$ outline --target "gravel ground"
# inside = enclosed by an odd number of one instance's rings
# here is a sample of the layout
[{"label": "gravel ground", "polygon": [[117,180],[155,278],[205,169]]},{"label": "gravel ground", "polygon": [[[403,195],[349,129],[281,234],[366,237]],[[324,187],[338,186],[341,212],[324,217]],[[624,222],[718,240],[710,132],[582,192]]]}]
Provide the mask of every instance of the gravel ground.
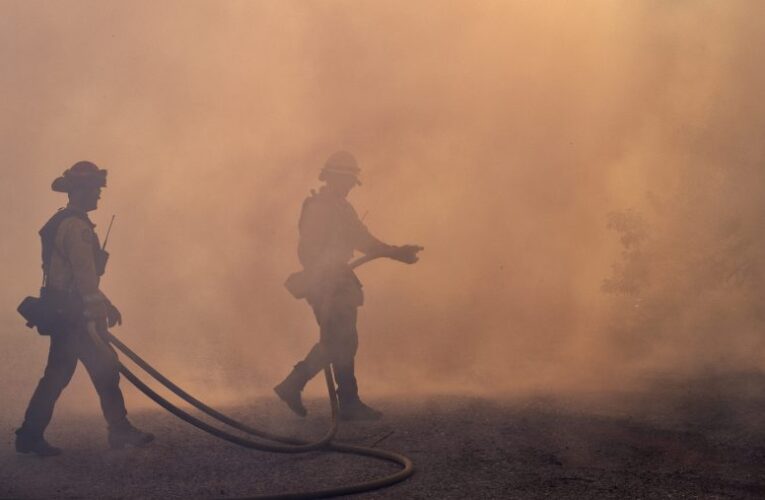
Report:
[{"label": "gravel ground", "polygon": [[[761,420],[765,404],[765,383],[761,376],[741,375],[680,384],[663,382],[650,392],[505,399],[501,400],[450,395],[433,395],[410,400],[387,398],[369,400],[387,414],[381,422],[342,425],[338,440],[400,451],[415,460],[416,476],[394,487],[360,496],[373,498],[764,498],[765,490],[765,426]],[[0,452],[0,498],[225,498],[319,488],[377,477],[396,468],[392,465],[366,458],[326,453],[291,456],[250,451],[212,438],[158,409],[131,414],[135,424],[158,435],[154,445],[141,449],[107,450],[101,417],[58,413],[47,435],[51,442],[66,449],[63,456],[44,459],[13,453],[11,422],[2,422],[7,441]],[[262,399],[254,404],[225,408],[231,415],[248,423],[302,436],[320,435],[328,422],[323,401],[308,401],[314,417],[304,420],[292,416],[274,399]]]}]

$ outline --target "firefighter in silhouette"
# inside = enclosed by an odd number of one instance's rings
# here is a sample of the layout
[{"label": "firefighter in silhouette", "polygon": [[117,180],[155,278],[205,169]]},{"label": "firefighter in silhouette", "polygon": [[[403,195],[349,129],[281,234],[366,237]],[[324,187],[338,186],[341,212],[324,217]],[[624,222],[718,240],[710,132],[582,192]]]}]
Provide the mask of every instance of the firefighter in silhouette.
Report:
[{"label": "firefighter in silhouette", "polygon": [[423,248],[415,245],[395,246],[386,244],[372,236],[346,198],[353,187],[361,184],[358,177],[360,170],[354,157],[348,152],[340,151],[329,157],[318,178],[325,183],[318,192],[314,192],[304,201],[299,222],[299,237],[298,256],[304,270],[292,276],[299,277],[301,292],[291,290],[296,297],[305,297],[312,308],[320,329],[320,339],[303,361],[298,363],[284,381],[274,388],[277,395],[298,415],[305,416],[307,412],[301,401],[301,392],[308,381],[328,364],[332,366],[336,383],[341,420],[377,420],[383,415],[360,400],[354,370],[354,360],[358,344],[356,325],[357,310],[363,303],[362,285],[354,273],[347,265],[356,250],[368,255],[388,257],[411,265],[418,260],[417,253]]},{"label": "firefighter in silhouette", "polygon": [[100,404],[108,426],[108,443],[113,448],[144,445],[155,439],[152,434],[139,431],[128,420],[122,393],[119,387],[119,374],[116,353],[104,342],[96,342],[92,335],[122,322],[121,314],[99,289],[99,279],[104,272],[108,255],[102,248],[87,213],[96,209],[102,188],[106,186],[106,171],[89,162],[81,160],[52,182],[53,191],[67,193],[69,201],[67,206],[56,213],[41,230],[44,282],[41,296],[45,298],[46,307],[58,311],[57,320],[50,334],[50,347],[47,365],[30,401],[23,424],[16,432],[16,450],[21,453],[32,453],[42,456],[59,455],[61,450],[50,445],[42,436],[51,419],[56,401],[74,373],[78,360],[82,361],[100,398]]}]

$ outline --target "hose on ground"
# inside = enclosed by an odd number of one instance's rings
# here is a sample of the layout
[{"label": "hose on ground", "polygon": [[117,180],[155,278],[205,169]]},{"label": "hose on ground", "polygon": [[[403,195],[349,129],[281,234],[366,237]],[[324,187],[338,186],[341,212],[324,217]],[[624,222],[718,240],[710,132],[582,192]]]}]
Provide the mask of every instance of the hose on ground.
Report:
[{"label": "hose on ground", "polygon": [[[403,468],[393,474],[377,479],[360,483],[313,491],[246,497],[250,499],[297,499],[324,498],[366,492],[393,485],[410,477],[414,471],[413,462],[407,457],[395,452],[374,448],[331,442],[318,446],[326,437],[314,444],[294,438],[272,435],[274,441],[291,444],[294,446],[284,446],[250,440],[228,433],[200,420],[174,405],[157,393],[142,381],[130,370],[120,362],[120,372],[138,389],[173,415],[214,436],[240,446],[252,449],[282,453],[296,453],[314,450],[323,450],[371,457],[399,464]],[[233,427],[246,433],[258,435],[269,434],[250,427],[226,416],[190,396],[188,402],[200,410],[224,423],[231,422]],[[127,347],[111,334],[107,334],[107,339],[121,351],[123,347]],[[325,373],[330,392],[334,394],[334,382],[326,369]],[[141,364],[151,366],[127,348],[123,353],[132,358],[141,359]],[[167,388],[181,397],[179,393],[188,394],[181,390],[176,393],[169,383]],[[333,413],[333,427],[337,427],[336,421],[337,415]],[[152,366],[152,371],[160,375]]]},{"label": "hose on ground", "polygon": [[[331,410],[331,426],[322,438],[314,443],[291,437],[274,434],[244,424],[208,406],[179,387],[144,360],[112,334],[106,330],[104,338],[166,388],[194,407],[220,422],[245,433],[260,438],[260,442],[236,436],[209,424],[195,417],[171,403],[152,389],[123,364],[119,361],[119,370],[134,386],[163,408],[180,419],[216,437],[246,448],[269,452],[286,453],[302,453],[310,451],[329,451],[370,457],[398,464],[402,468],[395,473],[373,480],[320,490],[246,497],[248,499],[296,499],[325,498],[371,491],[393,485],[410,477],[414,471],[413,462],[407,457],[398,453],[381,449],[333,442],[338,428],[338,404],[333,375],[329,366],[324,369]],[[378,257],[364,256],[349,264],[352,269]]]},{"label": "hose on ground", "polygon": [[[337,418],[337,397],[329,368],[325,368],[324,373],[327,380],[331,411],[332,415],[332,423],[327,433],[319,441],[308,443],[300,440],[263,431],[252,427],[233,419],[203,403],[179,387],[159,372],[113,335],[107,331],[105,335],[108,341],[157,381],[185,401],[209,416],[231,427],[246,433],[264,439],[285,444],[279,445],[264,443],[259,443],[250,447],[264,451],[287,453],[299,453],[316,450],[323,447],[332,440],[338,429]],[[128,371],[124,366],[120,368],[125,371],[125,376],[133,383],[134,374],[128,375]],[[172,411],[166,408],[170,411],[193,425],[197,425]],[[164,405],[149,395],[153,399],[164,407]]]}]

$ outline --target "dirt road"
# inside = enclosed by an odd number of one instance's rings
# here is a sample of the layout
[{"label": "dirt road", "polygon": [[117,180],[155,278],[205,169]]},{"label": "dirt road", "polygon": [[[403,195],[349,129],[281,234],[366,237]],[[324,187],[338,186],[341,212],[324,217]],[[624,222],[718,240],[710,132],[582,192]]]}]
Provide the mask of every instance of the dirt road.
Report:
[{"label": "dirt road", "polygon": [[[648,392],[496,400],[461,396],[433,395],[415,400],[379,399],[370,401],[387,413],[383,422],[343,425],[338,440],[401,451],[413,459],[418,470],[412,479],[391,488],[362,496],[371,498],[765,498],[765,383],[761,376],[739,375],[686,383],[661,383]],[[65,449],[64,456],[46,459],[17,455],[12,450],[12,422],[1,422],[6,440],[0,452],[0,498],[224,498],[318,488],[379,476],[394,467],[371,459],[322,453],[288,456],[248,451],[214,439],[157,409],[133,414],[135,424],[158,435],[156,443],[148,448],[107,451],[101,417],[57,414],[48,434],[49,440]],[[266,399],[225,409],[243,421],[305,436],[318,436],[328,423],[323,401],[308,401],[314,417],[304,421],[292,416],[273,399]]]}]

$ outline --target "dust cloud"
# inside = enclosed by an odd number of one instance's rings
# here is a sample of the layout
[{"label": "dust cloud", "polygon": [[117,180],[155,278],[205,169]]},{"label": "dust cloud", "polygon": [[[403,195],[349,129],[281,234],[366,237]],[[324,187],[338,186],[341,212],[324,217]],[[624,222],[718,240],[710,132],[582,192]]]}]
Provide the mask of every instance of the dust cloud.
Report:
[{"label": "dust cloud", "polygon": [[[2,400],[24,405],[43,369],[48,341],[26,329],[14,309],[23,296],[35,293],[40,278],[38,229],[65,198],[49,190],[50,182],[76,160],[88,159],[109,170],[109,184],[93,217],[102,236],[112,214],[118,215],[108,248],[112,255],[102,288],[122,310],[126,323],[113,332],[180,384],[211,400],[267,393],[308,350],[318,335],[309,307],[292,299],[281,284],[296,269],[297,216],[325,158],[336,149],[350,149],[359,158],[364,184],[349,197],[373,233],[388,243],[424,245],[421,262],[411,267],[379,260],[358,270],[367,294],[359,323],[361,341],[357,364],[362,392],[571,390],[626,386],[658,372],[687,376],[707,370],[758,369],[764,353],[763,256],[765,84],[759,53],[765,42],[760,24],[765,6],[757,2],[669,1],[624,2],[360,1],[217,2],[13,1],[0,2],[0,104],[3,287],[0,292]],[[81,370],[64,397],[68,402],[95,397]],[[313,381],[308,391],[320,395],[321,383]]]}]

